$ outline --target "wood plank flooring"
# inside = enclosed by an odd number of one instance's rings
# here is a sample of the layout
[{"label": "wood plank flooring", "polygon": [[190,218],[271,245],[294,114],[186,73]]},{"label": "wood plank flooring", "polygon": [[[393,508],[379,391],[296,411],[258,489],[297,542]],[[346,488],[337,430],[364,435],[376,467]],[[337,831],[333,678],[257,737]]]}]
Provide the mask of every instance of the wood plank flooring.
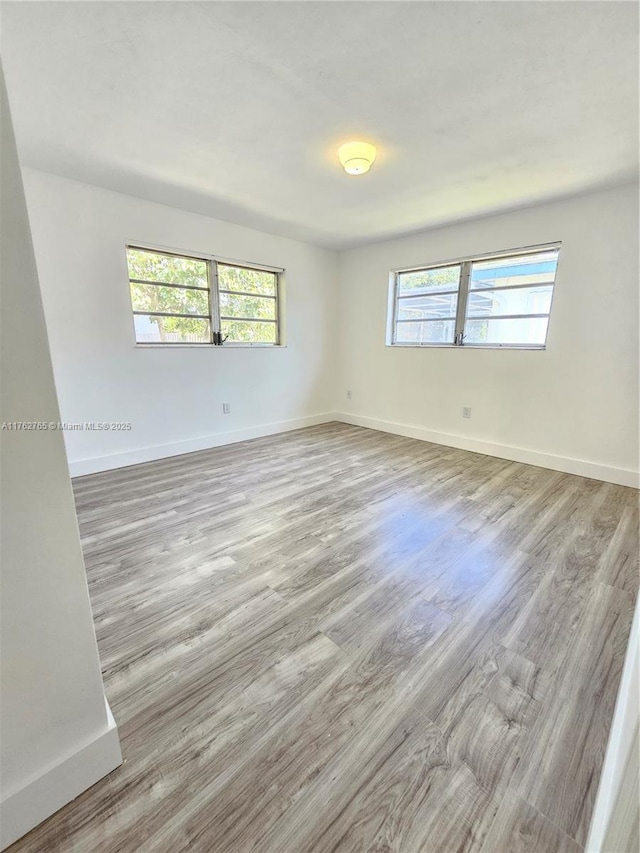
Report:
[{"label": "wood plank flooring", "polygon": [[12,847],[12,853],[179,853],[354,853],[362,851],[393,853],[579,853],[585,844],[618,686],[638,583],[638,494],[635,490],[346,425],[332,424],[77,479],[74,488],[106,690],[120,733],[125,764]]}]

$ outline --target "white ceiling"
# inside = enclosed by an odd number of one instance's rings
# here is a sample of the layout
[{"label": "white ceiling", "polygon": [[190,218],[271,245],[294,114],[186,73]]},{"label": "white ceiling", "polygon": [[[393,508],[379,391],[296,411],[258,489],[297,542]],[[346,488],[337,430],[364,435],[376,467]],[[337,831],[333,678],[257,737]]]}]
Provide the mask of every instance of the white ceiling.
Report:
[{"label": "white ceiling", "polygon": [[[339,248],[621,182],[638,174],[638,4],[607,2],[25,2],[2,3],[2,54],[23,164],[145,198],[323,245]],[[352,138],[364,138],[379,146],[378,160],[367,176],[348,177],[337,164],[336,147]]]}]

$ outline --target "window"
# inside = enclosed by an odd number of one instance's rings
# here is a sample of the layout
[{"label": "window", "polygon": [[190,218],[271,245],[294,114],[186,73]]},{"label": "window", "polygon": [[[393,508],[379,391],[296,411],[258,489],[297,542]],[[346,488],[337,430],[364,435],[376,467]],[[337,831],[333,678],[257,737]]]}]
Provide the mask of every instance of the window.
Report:
[{"label": "window", "polygon": [[127,252],[130,288],[136,342],[144,344],[219,344],[224,342],[241,345],[277,345],[279,341],[279,270],[225,262],[209,257],[196,257],[172,252],[129,246]]},{"label": "window", "polygon": [[418,269],[396,271],[394,278],[394,311],[390,344],[402,346],[451,346],[544,348],[546,339],[560,246],[554,245]]},{"label": "window", "polygon": [[228,264],[217,263],[219,301],[222,336],[232,342],[277,344],[278,339],[278,278],[275,272]]}]

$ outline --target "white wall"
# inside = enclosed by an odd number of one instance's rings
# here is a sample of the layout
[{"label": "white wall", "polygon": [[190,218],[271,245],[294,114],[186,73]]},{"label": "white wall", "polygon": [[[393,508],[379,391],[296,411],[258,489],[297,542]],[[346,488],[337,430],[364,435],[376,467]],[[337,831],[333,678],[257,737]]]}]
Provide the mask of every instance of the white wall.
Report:
[{"label": "white wall", "polygon": [[[131,432],[66,432],[65,437],[73,475],[197,449],[326,420],[337,410],[348,421],[631,485],[638,485],[638,241],[637,184],[362,247],[339,255],[309,245],[26,169],[26,188],[62,415],[64,421],[131,421]],[[562,247],[546,351],[393,348],[384,346],[390,269],[558,240]],[[130,240],[286,267],[286,347],[270,349],[209,348],[149,349],[134,346],[124,247]],[[472,406],[471,420],[461,419],[461,406]],[[231,415],[222,415],[222,402],[231,403]]]},{"label": "white wall", "polygon": [[[1,786],[0,846],[4,847],[121,763],[116,729],[106,706],[72,493],[61,432],[1,430],[0,434],[2,546],[0,752]],[[1,374],[2,387],[1,422],[55,422],[60,418],[21,178],[1,72],[2,97],[1,248],[2,343]]]},{"label": "white wall", "polygon": [[586,847],[587,853],[617,853],[622,850],[638,850],[637,841],[633,847],[620,843],[620,839],[631,836],[638,831],[638,767],[639,763],[638,744],[638,734],[640,722],[640,599],[636,605],[615,708]]},{"label": "white wall", "polygon": [[[212,446],[216,444],[321,421],[332,408],[335,378],[336,254],[302,243],[27,169],[25,184],[62,416],[67,422],[104,421],[132,422],[131,432],[66,432],[65,437],[72,473],[78,474]],[[135,348],[125,254],[128,241],[202,252],[285,268],[286,347],[253,349],[225,347]],[[222,415],[222,402],[231,403],[231,415]]]},{"label": "white wall", "polygon": [[[338,407],[350,421],[573,472],[632,485],[638,484],[638,351],[638,185],[619,188],[380,243],[342,253],[339,257],[341,332],[340,358],[341,372]],[[546,351],[394,348],[385,346],[389,270],[553,241],[563,241]],[[471,420],[462,420],[462,406],[472,406]],[[352,401],[346,399],[347,388],[352,390]]]}]

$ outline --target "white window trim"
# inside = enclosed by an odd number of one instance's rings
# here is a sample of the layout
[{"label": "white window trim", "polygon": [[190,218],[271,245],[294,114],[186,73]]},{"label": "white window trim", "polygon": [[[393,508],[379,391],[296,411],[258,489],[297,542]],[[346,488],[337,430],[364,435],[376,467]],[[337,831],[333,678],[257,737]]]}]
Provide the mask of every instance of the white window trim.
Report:
[{"label": "white window trim", "polygon": [[[276,291],[275,295],[276,307],[276,339],[275,343],[257,342],[230,342],[217,345],[210,341],[200,343],[184,342],[140,342],[136,339],[135,324],[132,324],[134,348],[171,350],[178,348],[201,349],[229,349],[233,348],[250,349],[285,349],[287,344],[282,341],[283,318],[282,313],[281,275],[285,272],[285,268],[250,261],[228,258],[205,252],[186,250],[135,240],[127,240],[125,244],[125,260],[127,271],[127,284],[131,301],[130,277],[128,273],[127,253],[129,249],[137,249],[173,255],[206,262],[208,266],[209,314],[211,333],[221,331],[219,300],[218,274],[217,270],[218,264],[234,266],[274,273],[276,277]],[[132,310],[132,318],[136,312]]]},{"label": "white window trim", "polygon": [[[543,344],[528,344],[464,343],[465,321],[466,315],[471,267],[472,263],[495,260],[561,249],[561,240],[546,243],[533,245],[478,255],[470,255],[458,258],[407,267],[403,266],[390,270],[389,298],[386,346],[396,348],[415,348],[426,349],[430,348],[488,350],[526,350],[539,351],[547,349],[548,330]],[[399,342],[395,340],[397,323],[398,295],[398,275],[404,273],[446,268],[460,265],[460,276],[453,342],[420,343],[416,342]],[[548,314],[540,315],[548,318],[550,324],[557,274],[556,268],[551,302]],[[528,286],[520,285],[507,288],[488,288],[485,290],[502,290]]]}]

